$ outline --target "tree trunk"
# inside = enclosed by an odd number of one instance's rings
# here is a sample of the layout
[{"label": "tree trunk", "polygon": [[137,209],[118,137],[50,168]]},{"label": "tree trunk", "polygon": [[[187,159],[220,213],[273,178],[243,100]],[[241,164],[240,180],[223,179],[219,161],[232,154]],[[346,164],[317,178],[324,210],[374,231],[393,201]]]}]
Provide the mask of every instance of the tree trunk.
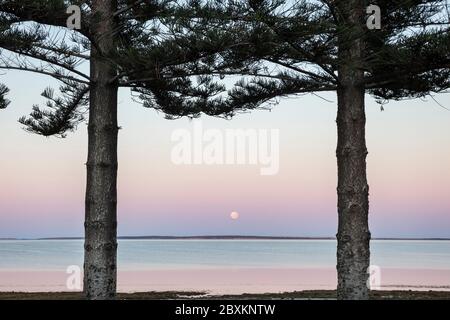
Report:
[{"label": "tree trunk", "polygon": [[116,280],[117,268],[116,264],[117,238],[117,216],[116,212],[117,202],[117,142],[118,134],[117,111],[117,100],[118,88],[117,83],[112,81],[116,75],[116,68],[103,58],[114,50],[114,38],[113,34],[114,24],[112,14],[115,10],[114,1],[96,0],[92,1],[93,19],[91,26],[94,37],[92,41],[90,69],[91,81],[88,138],[87,183],[85,203],[85,248],[84,271],[84,291],[87,299],[114,299],[116,294]]},{"label": "tree trunk", "polygon": [[369,195],[366,172],[366,163],[367,151],[365,137],[365,104],[364,100],[365,90],[363,83],[364,73],[361,67],[364,49],[364,42],[361,35],[368,31],[364,29],[364,1],[358,0],[342,1],[340,9],[342,26],[348,31],[340,35],[339,44],[339,68],[338,72],[339,82],[337,93],[338,101],[337,125],[338,131],[337,157],[338,167],[338,206],[337,265],[338,280],[337,295],[338,299],[369,299],[369,289],[367,284],[370,259],[370,234],[368,225]]}]

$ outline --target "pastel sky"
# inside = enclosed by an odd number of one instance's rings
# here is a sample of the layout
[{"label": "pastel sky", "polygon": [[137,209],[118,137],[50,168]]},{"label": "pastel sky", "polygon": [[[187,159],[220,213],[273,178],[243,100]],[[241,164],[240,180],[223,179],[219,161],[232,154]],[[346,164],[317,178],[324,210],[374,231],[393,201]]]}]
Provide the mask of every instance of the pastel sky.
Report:
[{"label": "pastel sky", "polygon": [[[175,129],[192,130],[193,124],[187,119],[166,121],[161,114],[143,107],[132,101],[128,90],[120,91],[119,120],[121,128],[119,142],[119,200],[118,205],[119,235],[204,235],[227,234],[292,236],[334,236],[337,227],[336,196],[335,122],[336,99],[333,94],[321,95],[332,103],[312,95],[283,100],[271,112],[262,110],[239,115],[232,121],[207,117],[202,118],[203,128],[211,129],[280,129],[280,166],[278,175],[260,176],[260,165],[176,165],[171,160],[171,150],[175,144],[170,138]],[[373,99],[367,96],[367,114],[368,174],[370,186],[370,226],[374,237],[450,237],[450,113],[431,99],[388,103],[383,113]],[[0,78],[11,90],[9,97],[12,102],[8,109],[0,111],[0,237],[16,237],[83,236],[85,169],[87,143],[87,130],[84,124],[65,139],[46,138],[25,132],[17,121],[20,116],[28,114],[33,103],[43,103],[40,92],[53,82],[42,76],[10,72]],[[434,96],[442,105],[450,108],[450,93]],[[232,211],[240,212],[239,220],[229,219]]]}]

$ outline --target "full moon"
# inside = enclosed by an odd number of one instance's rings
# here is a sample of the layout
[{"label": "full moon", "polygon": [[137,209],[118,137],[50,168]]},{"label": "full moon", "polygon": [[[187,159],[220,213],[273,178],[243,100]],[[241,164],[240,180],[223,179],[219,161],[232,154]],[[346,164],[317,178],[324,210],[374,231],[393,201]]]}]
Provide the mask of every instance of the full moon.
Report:
[{"label": "full moon", "polygon": [[236,220],[239,218],[239,213],[235,211],[232,211],[230,215],[231,219]]}]

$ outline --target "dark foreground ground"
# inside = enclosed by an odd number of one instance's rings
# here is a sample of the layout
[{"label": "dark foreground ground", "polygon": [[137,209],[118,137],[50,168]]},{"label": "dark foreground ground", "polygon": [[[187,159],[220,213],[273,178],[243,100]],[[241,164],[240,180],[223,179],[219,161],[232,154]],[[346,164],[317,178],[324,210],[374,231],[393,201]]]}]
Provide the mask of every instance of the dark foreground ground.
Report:
[{"label": "dark foreground ground", "polygon": [[[304,291],[280,293],[251,294],[233,295],[209,295],[204,292],[150,292],[128,293],[118,293],[118,299],[127,300],[146,300],[169,299],[218,299],[222,300],[231,299],[320,299],[335,299],[336,295],[335,291]],[[371,299],[379,300],[382,299],[407,300],[432,300],[439,299],[450,300],[450,292],[440,291],[371,291]],[[50,293],[46,292],[38,293],[6,292],[0,292],[0,300],[78,300],[83,299],[82,293],[74,292],[62,292]]]}]

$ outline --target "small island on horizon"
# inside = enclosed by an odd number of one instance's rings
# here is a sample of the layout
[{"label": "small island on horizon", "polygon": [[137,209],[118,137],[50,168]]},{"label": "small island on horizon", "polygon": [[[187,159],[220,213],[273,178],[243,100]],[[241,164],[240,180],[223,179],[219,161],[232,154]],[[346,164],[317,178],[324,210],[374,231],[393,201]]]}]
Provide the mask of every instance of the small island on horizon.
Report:
[{"label": "small island on horizon", "polygon": [[[269,236],[247,235],[207,235],[185,236],[168,236],[155,235],[151,236],[119,236],[117,240],[336,240],[336,237],[313,237],[299,236],[295,237],[291,236]],[[9,237],[7,238],[0,238],[0,240],[83,240],[85,237],[52,237],[30,238],[19,238]],[[438,237],[434,238],[420,237],[415,238],[413,237],[375,237],[370,240],[444,240],[450,240],[450,238],[442,238]]]}]

